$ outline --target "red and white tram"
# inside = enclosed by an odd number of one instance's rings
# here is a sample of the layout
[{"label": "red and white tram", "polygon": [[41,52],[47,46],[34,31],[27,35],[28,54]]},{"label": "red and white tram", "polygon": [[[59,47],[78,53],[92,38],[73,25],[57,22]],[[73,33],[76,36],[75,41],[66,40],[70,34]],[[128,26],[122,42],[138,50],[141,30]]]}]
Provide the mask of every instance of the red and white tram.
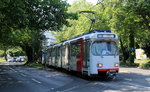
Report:
[{"label": "red and white tram", "polygon": [[114,78],[116,74],[119,70],[119,63],[118,44],[118,38],[117,34],[113,33],[109,30],[92,30],[94,31],[87,32],[75,37],[62,42],[61,43],[50,46],[45,55],[47,55],[46,58],[43,59],[43,64],[46,64],[52,66],[66,69],[69,71],[76,71],[88,76],[100,76]]}]

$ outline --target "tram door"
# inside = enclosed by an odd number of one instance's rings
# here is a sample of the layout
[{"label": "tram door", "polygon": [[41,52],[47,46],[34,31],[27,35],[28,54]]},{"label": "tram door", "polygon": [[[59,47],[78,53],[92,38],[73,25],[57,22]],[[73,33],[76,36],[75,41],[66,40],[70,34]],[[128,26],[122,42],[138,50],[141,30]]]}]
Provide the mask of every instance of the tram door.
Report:
[{"label": "tram door", "polygon": [[84,54],[83,67],[83,73],[87,74],[88,73],[88,69],[90,60],[90,41],[89,40],[85,40],[84,43]]},{"label": "tram door", "polygon": [[77,70],[78,72],[82,72],[82,69],[84,57],[84,43],[82,38],[78,40],[79,46],[79,53],[81,54],[76,57],[77,63]]},{"label": "tram door", "polygon": [[78,71],[79,67],[77,64],[78,61],[79,63],[80,59],[80,54],[81,56],[80,49],[80,43],[78,42],[72,42],[70,46],[70,50],[69,63],[69,67],[71,70]]}]

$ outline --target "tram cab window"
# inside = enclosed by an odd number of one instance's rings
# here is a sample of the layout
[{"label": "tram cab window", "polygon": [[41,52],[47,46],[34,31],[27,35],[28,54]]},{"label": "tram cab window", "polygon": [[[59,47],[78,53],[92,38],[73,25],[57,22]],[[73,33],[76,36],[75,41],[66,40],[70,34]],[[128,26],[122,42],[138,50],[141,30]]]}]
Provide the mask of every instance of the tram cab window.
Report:
[{"label": "tram cab window", "polygon": [[118,51],[117,44],[116,43],[111,41],[112,42],[106,41],[97,41],[93,43],[92,46],[92,51],[93,55],[99,56],[100,55],[107,55],[105,56],[110,55],[118,55]]}]

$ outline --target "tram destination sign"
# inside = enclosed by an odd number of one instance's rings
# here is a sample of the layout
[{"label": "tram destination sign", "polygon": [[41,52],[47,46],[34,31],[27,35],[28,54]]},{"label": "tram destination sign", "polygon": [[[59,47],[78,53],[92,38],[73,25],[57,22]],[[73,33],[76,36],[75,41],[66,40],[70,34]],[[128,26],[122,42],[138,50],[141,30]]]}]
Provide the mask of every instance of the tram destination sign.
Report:
[{"label": "tram destination sign", "polygon": [[97,38],[115,38],[115,35],[113,34],[99,34],[98,33]]}]

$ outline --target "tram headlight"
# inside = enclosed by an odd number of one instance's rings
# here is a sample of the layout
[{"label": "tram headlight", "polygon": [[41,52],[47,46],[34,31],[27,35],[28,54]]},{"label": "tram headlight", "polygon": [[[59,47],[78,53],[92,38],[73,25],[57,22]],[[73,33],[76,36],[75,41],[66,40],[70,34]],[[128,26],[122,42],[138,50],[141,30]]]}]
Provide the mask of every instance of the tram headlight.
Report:
[{"label": "tram headlight", "polygon": [[119,64],[117,63],[113,66],[118,67],[119,67]]},{"label": "tram headlight", "polygon": [[97,68],[98,67],[100,68],[104,66],[101,64],[97,64]]}]

